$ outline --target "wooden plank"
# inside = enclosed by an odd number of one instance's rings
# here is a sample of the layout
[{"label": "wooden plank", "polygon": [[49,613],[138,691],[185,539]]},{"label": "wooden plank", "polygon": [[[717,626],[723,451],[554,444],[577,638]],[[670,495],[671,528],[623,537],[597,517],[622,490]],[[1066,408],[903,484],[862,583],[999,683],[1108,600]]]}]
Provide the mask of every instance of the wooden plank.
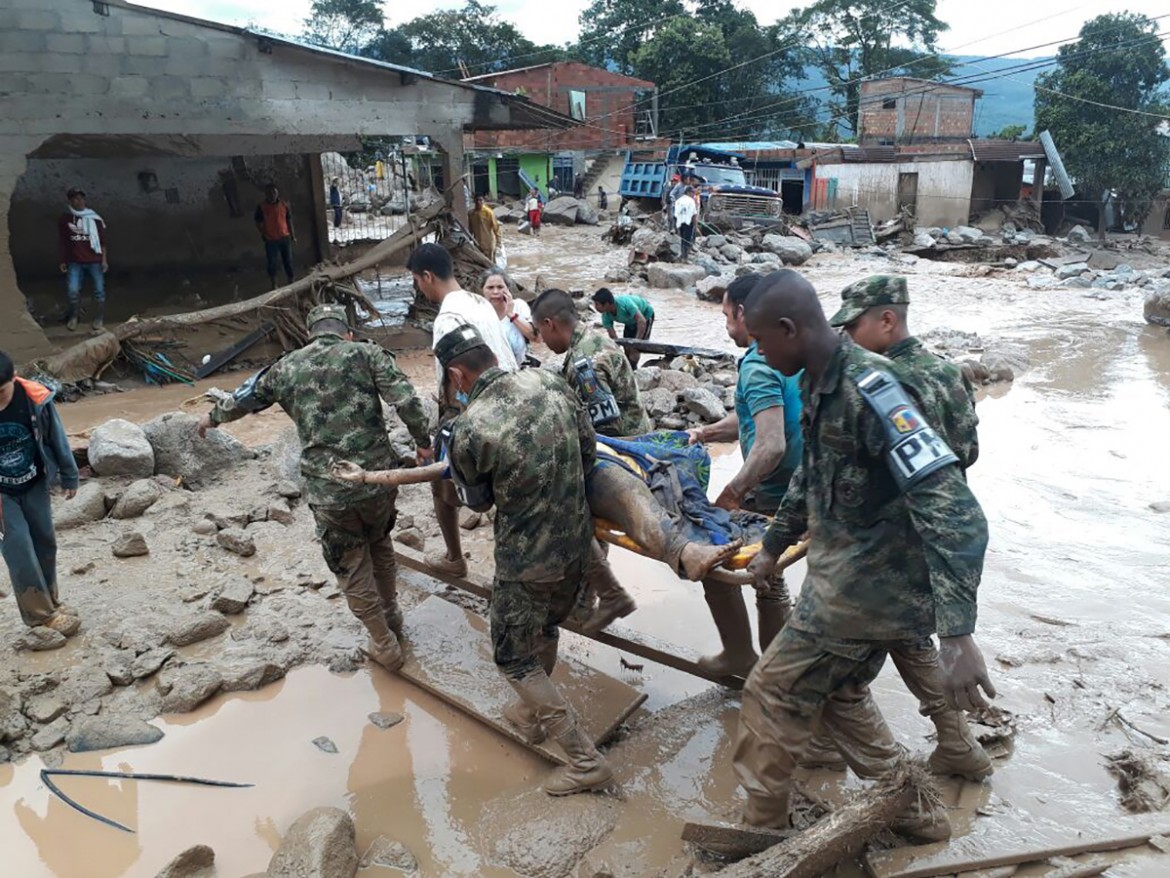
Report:
[{"label": "wooden plank", "polygon": [[[430,597],[405,616],[406,662],[399,674],[442,700],[480,720],[508,738],[557,764],[567,763],[560,747],[551,741],[538,746],[527,743],[503,717],[503,708],[517,698],[515,692],[494,664],[486,619],[437,597]],[[598,745],[605,743],[648,697],[628,685],[572,659],[561,656],[551,677],[576,713],[582,729]]]},{"label": "wooden plank", "polygon": [[722,856],[741,857],[761,852],[796,835],[796,830],[775,830],[745,825],[720,822],[688,822],[683,825],[682,840],[692,843],[705,850]]},{"label": "wooden plank", "polygon": [[[565,629],[598,642],[663,665],[733,689],[742,689],[746,678],[735,676],[723,676],[707,673],[697,662],[698,657],[681,647],[660,640],[650,635],[613,625],[601,632],[587,633],[573,625],[565,625]],[[421,553],[401,545],[395,545],[397,560],[402,565],[453,587],[485,599],[490,599],[491,585],[486,578],[470,573],[465,577],[457,577],[432,569],[425,561]]]},{"label": "wooden plank", "polygon": [[274,324],[265,320],[260,327],[249,334],[235,344],[213,355],[206,364],[200,366],[195,372],[195,378],[200,379],[205,378],[225,365],[266,336],[274,331]]},{"label": "wooden plank", "polygon": [[692,356],[709,359],[722,360],[735,360],[735,355],[724,351],[658,342],[643,339],[625,338],[616,338],[616,343],[624,347],[628,347],[643,353],[672,357],[681,356]]},{"label": "wooden plank", "polygon": [[[974,849],[978,843],[968,839],[959,839],[950,844],[961,849],[953,851],[949,847],[939,851],[937,845],[910,847],[870,853],[866,858],[866,866],[872,878],[934,878],[938,876],[1046,860],[1053,857],[1120,850],[1146,844],[1150,838],[1170,832],[1170,818],[1159,814],[1152,822],[1131,818],[1118,820],[1121,827],[1110,833],[1085,831],[1076,837],[1068,836],[1063,839],[1037,839],[1035,829],[1021,829],[1019,835],[1033,840],[1011,845],[997,844],[994,850]],[[1149,829],[1140,828],[1145,822]]]}]

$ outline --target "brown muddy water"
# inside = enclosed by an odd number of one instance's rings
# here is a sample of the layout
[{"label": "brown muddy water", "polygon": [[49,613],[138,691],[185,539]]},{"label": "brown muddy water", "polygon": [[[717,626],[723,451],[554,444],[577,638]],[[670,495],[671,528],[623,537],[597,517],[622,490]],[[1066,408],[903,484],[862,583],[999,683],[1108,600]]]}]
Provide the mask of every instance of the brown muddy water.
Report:
[{"label": "brown muddy water", "polygon": [[[977,634],[1005,707],[1018,717],[1014,751],[988,783],[944,790],[962,848],[995,850],[1024,841],[1121,827],[1126,819],[1103,756],[1125,748],[1159,750],[1151,738],[1106,720],[1116,707],[1140,730],[1170,738],[1170,514],[1157,514],[1150,504],[1170,502],[1170,335],[1142,323],[1139,291],[1031,290],[1009,272],[972,278],[962,265],[823,255],[805,267],[829,309],[843,285],[868,273],[898,271],[910,276],[914,330],[953,329],[1026,346],[1032,366],[1012,384],[992,386],[979,402],[981,455],[969,478],[992,524]],[[532,790],[547,770],[540,760],[415,688],[374,669],[343,677],[308,667],[259,692],[217,698],[195,714],[165,718],[166,738],[152,747],[66,757],[64,767],[169,772],[256,783],[250,790],[221,790],[68,778],[63,786],[80,801],[139,830],[130,836],[96,824],[50,797],[38,778],[39,759],[0,768],[0,872],[19,878],[149,876],[189,844],[211,844],[224,877],[262,872],[282,833],[303,810],[326,803],[349,809],[357,821],[360,847],[382,834],[405,844],[419,859],[423,875],[575,876],[575,860],[596,844],[587,862],[622,876],[652,875],[682,852],[679,832],[685,819],[734,816],[738,799],[729,756],[737,700],[703,681],[645,662],[641,674],[621,669],[617,651],[568,636],[565,650],[645,691],[650,699],[610,754],[622,781],[618,796],[553,801]],[[701,652],[718,643],[698,587],[676,581],[662,566],[615,549],[616,571],[641,605],[628,626]],[[508,240],[516,274],[531,287],[538,269],[548,284],[591,290],[626,259],[591,233],[553,228],[541,239]],[[656,338],[731,350],[718,309],[675,291],[636,289],[656,307]],[[71,431],[85,429],[113,415],[141,421],[192,396],[190,388],[166,388],[89,399],[62,410]],[[895,734],[913,751],[927,752],[929,725],[889,668],[874,687]],[[1104,873],[1111,876],[1165,876],[1170,863],[1163,855],[1132,853]],[[267,441],[288,422],[272,411],[232,428],[248,442]],[[723,448],[714,468],[714,493],[738,467],[738,452]],[[433,368],[425,355],[407,354],[400,362],[428,390]],[[365,719],[375,709],[402,713],[405,722],[382,732]],[[326,755],[309,742],[321,734],[334,739],[340,752]],[[819,776],[805,781],[830,798],[839,782]],[[804,576],[800,566],[788,578],[795,590]],[[208,382],[230,387],[238,375]]]}]

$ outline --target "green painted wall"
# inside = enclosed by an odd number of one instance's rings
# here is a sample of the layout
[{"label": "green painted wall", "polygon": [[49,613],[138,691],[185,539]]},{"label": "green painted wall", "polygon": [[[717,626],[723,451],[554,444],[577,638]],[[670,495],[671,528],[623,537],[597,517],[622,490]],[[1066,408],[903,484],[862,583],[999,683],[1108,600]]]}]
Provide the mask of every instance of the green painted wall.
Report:
[{"label": "green painted wall", "polygon": [[548,194],[548,185],[551,175],[551,157],[547,152],[538,154],[526,154],[519,156],[519,165],[521,170],[533,179],[538,181],[541,193],[547,198]]},{"label": "green painted wall", "polygon": [[492,156],[488,158],[488,176],[490,192],[490,196],[493,201],[497,201],[499,197],[497,169],[497,162],[496,157]]}]

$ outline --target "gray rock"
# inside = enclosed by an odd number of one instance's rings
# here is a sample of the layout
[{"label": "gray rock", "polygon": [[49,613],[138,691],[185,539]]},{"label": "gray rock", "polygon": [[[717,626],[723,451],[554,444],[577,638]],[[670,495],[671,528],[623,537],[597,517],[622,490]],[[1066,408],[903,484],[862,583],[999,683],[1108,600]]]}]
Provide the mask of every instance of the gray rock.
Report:
[{"label": "gray rock", "polygon": [[969,226],[961,225],[952,229],[952,233],[958,237],[962,243],[974,244],[979,242],[985,236],[981,229]]},{"label": "gray rock", "polygon": [[658,386],[671,392],[677,394],[689,389],[699,387],[699,380],[691,373],[673,369],[663,370],[660,376]]},{"label": "gray rock", "polygon": [[22,634],[16,642],[16,650],[33,651],[33,652],[54,650],[63,647],[67,640],[61,633],[42,626],[38,626],[29,629]]},{"label": "gray rock", "polygon": [[728,239],[723,235],[717,234],[709,236],[705,239],[704,245],[707,249],[714,250],[720,250],[729,243]]},{"label": "gray rock", "polygon": [[563,196],[552,199],[545,205],[542,218],[542,223],[550,225],[574,225],[577,221],[580,204],[577,199],[570,196]]},{"label": "gray rock", "polygon": [[67,678],[57,689],[57,695],[75,710],[107,695],[113,691],[113,685],[102,669],[83,665]]},{"label": "gray rock", "polygon": [[762,242],[764,248],[780,257],[786,265],[800,265],[806,262],[812,255],[812,247],[801,238],[794,236],[785,236],[774,234],[764,235]]},{"label": "gray rock", "polygon": [[317,738],[313,739],[312,743],[323,752],[330,754],[336,754],[339,752],[334,742],[326,736],[320,736]]},{"label": "gray rock", "polygon": [[280,500],[269,504],[267,508],[267,520],[274,521],[287,526],[292,524],[294,520],[294,514],[288,503],[284,500]]},{"label": "gray rock", "polygon": [[692,254],[692,261],[694,265],[703,269],[707,276],[720,276],[724,270],[719,263],[705,254]]},{"label": "gray rock", "polygon": [[1045,289],[1057,287],[1058,282],[1053,276],[1047,275],[1032,275],[1027,278],[1027,284],[1029,288],[1036,289]]},{"label": "gray rock", "polygon": [[143,679],[152,675],[161,669],[163,665],[176,654],[174,650],[162,647],[148,650],[135,658],[130,664],[130,672],[135,680]]},{"label": "gray rock", "polygon": [[423,551],[425,547],[425,538],[420,530],[414,526],[397,531],[394,537],[395,541],[418,551]]},{"label": "gray rock", "polygon": [[981,357],[982,365],[987,369],[989,381],[1010,381],[1027,370],[1030,364],[1030,359],[1026,349],[1022,345],[1005,342],[995,342],[987,345]]},{"label": "gray rock", "polygon": [[281,679],[285,676],[285,669],[272,661],[264,659],[238,659],[217,667],[223,677],[223,691],[230,692],[255,690]]},{"label": "gray rock", "polygon": [[114,419],[98,426],[92,431],[88,451],[88,459],[93,472],[101,477],[126,476],[144,478],[153,475],[155,471],[155,460],[154,451],[143,429],[136,424],[120,419]]},{"label": "gray rock", "polygon": [[170,861],[154,878],[215,878],[215,854],[212,848],[205,845],[195,845],[179,854],[176,858]]},{"label": "gray rock", "polygon": [[163,489],[158,483],[151,479],[141,479],[131,484],[117,501],[109,513],[111,518],[123,520],[139,517],[162,498],[164,493]]},{"label": "gray rock", "polygon": [[598,211],[587,201],[578,201],[576,223],[594,226],[599,225],[599,218]]},{"label": "gray rock", "polygon": [[49,692],[32,696],[25,701],[23,708],[24,715],[30,719],[40,724],[50,723],[65,713],[68,709],[68,705],[53,692]]},{"label": "gray rock", "polygon": [[650,417],[657,420],[673,412],[676,406],[678,397],[675,392],[660,387],[641,394],[641,399]]},{"label": "gray rock", "polygon": [[657,387],[662,371],[659,367],[642,367],[635,370],[635,380],[640,392],[648,391]]},{"label": "gray rock", "polygon": [[270,861],[265,878],[354,878],[358,865],[354,823],[349,814],[339,808],[321,807],[305,813],[291,827]]},{"label": "gray rock", "polygon": [[81,485],[76,496],[58,506],[54,518],[54,523],[57,530],[73,529],[103,519],[107,511],[107,496],[104,486],[94,481],[90,481]]},{"label": "gray rock", "polygon": [[1083,262],[1078,262],[1059,266],[1054,273],[1055,278],[1060,281],[1079,276],[1088,271],[1090,266]]},{"label": "gray rock", "polygon": [[718,250],[722,256],[730,262],[737,263],[741,260],[744,254],[743,248],[735,244],[729,243]]},{"label": "gray rock", "polygon": [[224,678],[218,671],[206,664],[192,664],[165,671],[159,678],[158,689],[163,696],[162,713],[185,713],[193,710],[213,696],[223,687]]},{"label": "gray rock", "polygon": [[1067,236],[1068,241],[1072,243],[1087,244],[1092,241],[1092,234],[1082,226],[1076,224],[1069,232]]},{"label": "gray rock", "polygon": [[727,287],[734,278],[720,275],[700,279],[696,284],[696,293],[699,298],[706,301],[721,303]]},{"label": "gray rock", "polygon": [[913,240],[913,246],[917,248],[931,248],[935,246],[935,239],[930,235],[923,232],[915,232]]},{"label": "gray rock", "polygon": [[164,736],[164,731],[136,717],[113,715],[103,713],[96,716],[82,718],[74,722],[65,739],[68,750],[75,753],[117,748],[129,746],[154,744]]},{"label": "gray rock", "polygon": [[681,416],[673,413],[664,416],[656,420],[657,428],[663,430],[685,430],[689,425],[687,420]]},{"label": "gray rock", "polygon": [[0,745],[0,765],[8,763],[12,761],[12,752],[7,748]]},{"label": "gray rock", "polygon": [[69,721],[64,717],[60,717],[52,723],[41,728],[32,738],[30,742],[31,749],[38,752],[49,750],[59,745],[64,741],[69,728]]},{"label": "gray rock", "polygon": [[149,554],[149,548],[143,535],[135,530],[121,534],[114,542],[111,549],[115,558],[129,558],[143,556]]},{"label": "gray rock", "polygon": [[1164,289],[1154,288],[1146,294],[1143,307],[1143,314],[1145,321],[1153,325],[1170,327],[1170,289]]},{"label": "gray rock", "polygon": [[734,387],[738,381],[738,376],[736,372],[732,371],[722,371],[713,373],[711,377],[714,384],[719,387]]},{"label": "gray rock", "polygon": [[181,478],[188,485],[199,487],[211,477],[255,456],[248,448],[222,429],[209,431],[206,439],[200,439],[196,430],[199,419],[193,415],[177,412],[171,412],[154,419],[142,427],[154,451],[156,472]]},{"label": "gray rock", "polygon": [[371,844],[362,858],[360,865],[362,869],[382,867],[404,873],[408,875],[415,874],[419,871],[419,864],[414,855],[401,843],[390,839],[384,836],[379,836]]},{"label": "gray rock", "polygon": [[227,615],[233,615],[243,612],[255,593],[255,587],[251,580],[241,574],[229,578],[222,584],[216,596],[211,603],[211,609]]},{"label": "gray rock", "polygon": [[1015,268],[1015,271],[1029,273],[1038,271],[1044,266],[1038,261],[1032,260],[1028,260],[1019,263]]},{"label": "gray rock", "polygon": [[687,264],[652,263],[648,268],[648,282],[651,287],[663,289],[683,289],[690,285],[707,276],[706,270],[700,266]]},{"label": "gray rock", "polygon": [[105,663],[104,670],[111,683],[116,686],[127,686],[134,682],[135,678],[132,669],[134,657],[130,651],[119,651]]},{"label": "gray rock", "polygon": [[625,269],[610,269],[604,274],[604,280],[608,283],[623,284],[630,282],[630,272]]},{"label": "gray rock", "polygon": [[230,527],[218,532],[216,540],[219,545],[229,551],[242,557],[252,557],[256,552],[256,547],[253,538],[240,527]]},{"label": "gray rock", "polygon": [[275,490],[277,495],[288,500],[300,499],[302,493],[300,488],[295,482],[287,480],[283,480],[276,485]]},{"label": "gray rock", "polygon": [[270,618],[261,618],[252,623],[250,630],[255,638],[273,643],[281,643],[287,641],[290,635],[286,626],[276,619]]},{"label": "gray rock", "polygon": [[1093,286],[1091,279],[1085,276],[1075,276],[1059,282],[1059,286],[1063,288],[1088,289]]},{"label": "gray rock", "polygon": [[369,721],[380,729],[388,729],[402,722],[404,717],[398,713],[386,712],[376,712],[368,715]]},{"label": "gray rock", "polygon": [[720,399],[709,390],[699,387],[684,390],[682,395],[686,408],[690,411],[700,416],[702,420],[708,423],[713,423],[726,416],[726,410]]},{"label": "gray rock", "polygon": [[1149,504],[1148,508],[1157,514],[1170,513],[1170,501],[1156,501]]},{"label": "gray rock", "polygon": [[775,253],[769,251],[754,253],[751,256],[751,264],[762,265],[765,272],[779,269],[783,263],[781,257]]},{"label": "gray rock", "polygon": [[167,637],[168,642],[175,646],[187,646],[221,634],[230,627],[230,623],[226,617],[219,613],[213,611],[209,611],[194,617],[179,621],[171,630]]},{"label": "gray rock", "polygon": [[681,254],[681,245],[678,238],[668,233],[645,225],[635,231],[631,240],[631,247],[635,253],[644,254],[659,260],[670,262],[677,260]]},{"label": "gray rock", "polygon": [[193,532],[199,535],[210,536],[217,534],[219,531],[219,526],[211,519],[205,518],[198,520],[192,528]]}]

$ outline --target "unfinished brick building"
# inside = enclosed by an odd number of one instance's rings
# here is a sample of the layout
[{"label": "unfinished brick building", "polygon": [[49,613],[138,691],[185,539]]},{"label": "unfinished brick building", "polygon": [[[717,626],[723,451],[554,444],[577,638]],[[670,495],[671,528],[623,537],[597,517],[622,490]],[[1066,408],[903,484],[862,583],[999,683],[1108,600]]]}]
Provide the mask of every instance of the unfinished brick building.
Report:
[{"label": "unfinished brick building", "polygon": [[974,135],[975,102],[984,94],[981,90],[906,77],[864,80],[860,86],[860,104],[858,112],[858,135],[860,145],[905,146],[915,144],[963,143]]}]

